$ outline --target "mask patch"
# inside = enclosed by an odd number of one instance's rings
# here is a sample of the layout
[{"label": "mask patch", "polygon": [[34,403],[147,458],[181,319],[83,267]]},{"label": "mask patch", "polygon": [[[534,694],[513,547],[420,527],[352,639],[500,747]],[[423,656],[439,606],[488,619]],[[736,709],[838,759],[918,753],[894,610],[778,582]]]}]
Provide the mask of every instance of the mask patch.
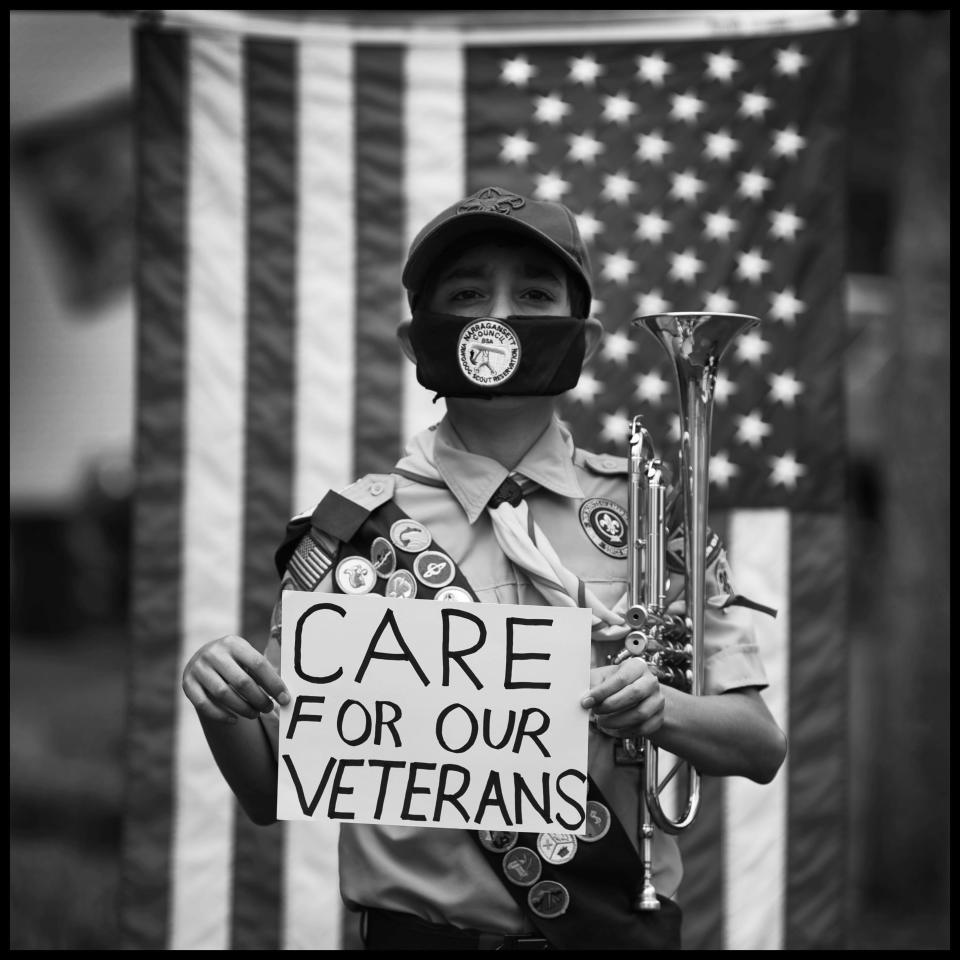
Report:
[{"label": "mask patch", "polygon": [[606,555],[620,559],[626,558],[628,550],[628,519],[625,509],[613,501],[605,498],[590,498],[582,504],[579,515],[581,524],[589,539]]},{"label": "mask patch", "polygon": [[503,323],[490,318],[484,318],[465,327],[462,332],[457,347],[457,354],[461,371],[467,379],[478,386],[495,387],[509,380],[517,370],[520,360],[520,340],[512,328]]}]

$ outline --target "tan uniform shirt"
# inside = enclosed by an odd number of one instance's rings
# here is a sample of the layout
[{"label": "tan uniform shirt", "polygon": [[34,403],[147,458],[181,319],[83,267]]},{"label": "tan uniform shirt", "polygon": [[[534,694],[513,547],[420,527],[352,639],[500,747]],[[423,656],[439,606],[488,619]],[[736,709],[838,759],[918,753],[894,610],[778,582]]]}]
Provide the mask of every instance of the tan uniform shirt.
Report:
[{"label": "tan uniform shirt", "polygon": [[[414,437],[398,467],[416,474],[439,474],[447,487],[422,484],[395,474],[387,479],[395,504],[429,529],[436,543],[455,560],[480,601],[544,605],[544,600],[499,548],[485,506],[507,475],[533,480],[537,486],[525,497],[530,511],[568,569],[582,579],[610,609],[627,590],[627,561],[608,554],[593,542],[581,520],[581,506],[590,499],[607,499],[626,508],[626,460],[577,450],[566,428],[556,419],[511,473],[498,462],[465,450],[447,420]],[[495,876],[466,830],[342,823],[339,842],[341,893],[348,906],[372,906],[411,913],[431,921],[509,935],[532,930],[499,877]],[[763,688],[767,683],[757,649],[749,611],[737,606],[719,610],[708,603],[705,618],[705,695],[748,686]],[[613,765],[613,741],[591,725],[588,751],[590,772],[631,838],[636,839],[640,790],[638,769]],[[661,895],[674,896],[683,874],[676,839],[656,831],[654,847],[654,884]],[[604,665],[621,648],[620,642],[593,642],[592,666]],[[279,619],[276,611],[266,654],[279,669]],[[358,481],[355,493],[384,495],[384,476]],[[706,597],[722,593],[713,563],[707,573]],[[277,712],[262,718],[276,753]],[[332,593],[332,579],[329,573],[316,589]]]}]

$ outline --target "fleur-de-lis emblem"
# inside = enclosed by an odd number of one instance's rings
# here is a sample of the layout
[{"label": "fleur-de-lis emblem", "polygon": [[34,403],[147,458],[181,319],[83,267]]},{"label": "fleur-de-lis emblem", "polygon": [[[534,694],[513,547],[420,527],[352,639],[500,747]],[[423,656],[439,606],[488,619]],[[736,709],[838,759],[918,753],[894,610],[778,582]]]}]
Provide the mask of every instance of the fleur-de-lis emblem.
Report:
[{"label": "fleur-de-lis emblem", "polygon": [[487,187],[479,191],[462,202],[458,208],[457,213],[480,212],[495,212],[507,215],[525,205],[525,198],[496,187]]}]

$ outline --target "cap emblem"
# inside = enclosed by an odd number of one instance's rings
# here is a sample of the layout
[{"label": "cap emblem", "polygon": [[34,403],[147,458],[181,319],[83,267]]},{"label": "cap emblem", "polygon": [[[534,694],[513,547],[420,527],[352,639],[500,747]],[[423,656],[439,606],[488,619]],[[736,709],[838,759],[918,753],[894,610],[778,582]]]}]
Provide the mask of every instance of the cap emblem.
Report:
[{"label": "cap emblem", "polygon": [[513,211],[524,206],[526,201],[520,196],[495,187],[487,187],[467,198],[458,206],[457,213],[495,212],[507,215]]}]

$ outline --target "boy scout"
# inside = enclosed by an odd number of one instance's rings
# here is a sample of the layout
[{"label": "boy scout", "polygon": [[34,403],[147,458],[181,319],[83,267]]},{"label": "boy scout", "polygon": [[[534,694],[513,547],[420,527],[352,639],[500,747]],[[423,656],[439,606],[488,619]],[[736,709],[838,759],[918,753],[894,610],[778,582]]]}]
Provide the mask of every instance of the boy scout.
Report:
[{"label": "boy scout", "polygon": [[[767,684],[749,621],[741,607],[708,603],[704,695],[695,698],[660,682],[641,658],[611,663],[628,631],[622,618],[626,589],[626,462],[580,450],[555,412],[555,397],[576,384],[584,360],[598,347],[603,328],[592,318],[589,258],[569,209],[490,186],[439,213],[413,241],[402,276],[413,318],[400,326],[399,339],[422,384],[446,398],[447,413],[440,423],[414,437],[391,474],[366,477],[340,493],[328,493],[313,512],[292,520],[277,557],[283,588],[500,603],[579,605],[593,609],[592,675],[581,705],[591,714],[589,753],[591,796],[605,842],[582,843],[570,863],[554,871],[555,852],[526,837],[506,864],[517,837],[475,831],[343,823],[340,832],[341,895],[349,908],[364,911],[364,940],[370,949],[638,948],[679,947],[679,910],[673,899],[681,879],[680,853],[672,836],[654,834],[654,881],[663,909],[639,915],[632,906],[640,868],[635,854],[641,779],[637,766],[616,764],[613,744],[622,738],[646,737],[711,776],[735,775],[769,783],[785,757],[785,740],[758,693]],[[205,645],[184,668],[183,683],[221,770],[249,817],[261,825],[275,822],[278,718],[272,701],[289,702],[279,674],[279,601],[263,657],[241,637],[224,636]],[[716,545],[708,568],[707,597],[729,589],[723,548]]]}]

